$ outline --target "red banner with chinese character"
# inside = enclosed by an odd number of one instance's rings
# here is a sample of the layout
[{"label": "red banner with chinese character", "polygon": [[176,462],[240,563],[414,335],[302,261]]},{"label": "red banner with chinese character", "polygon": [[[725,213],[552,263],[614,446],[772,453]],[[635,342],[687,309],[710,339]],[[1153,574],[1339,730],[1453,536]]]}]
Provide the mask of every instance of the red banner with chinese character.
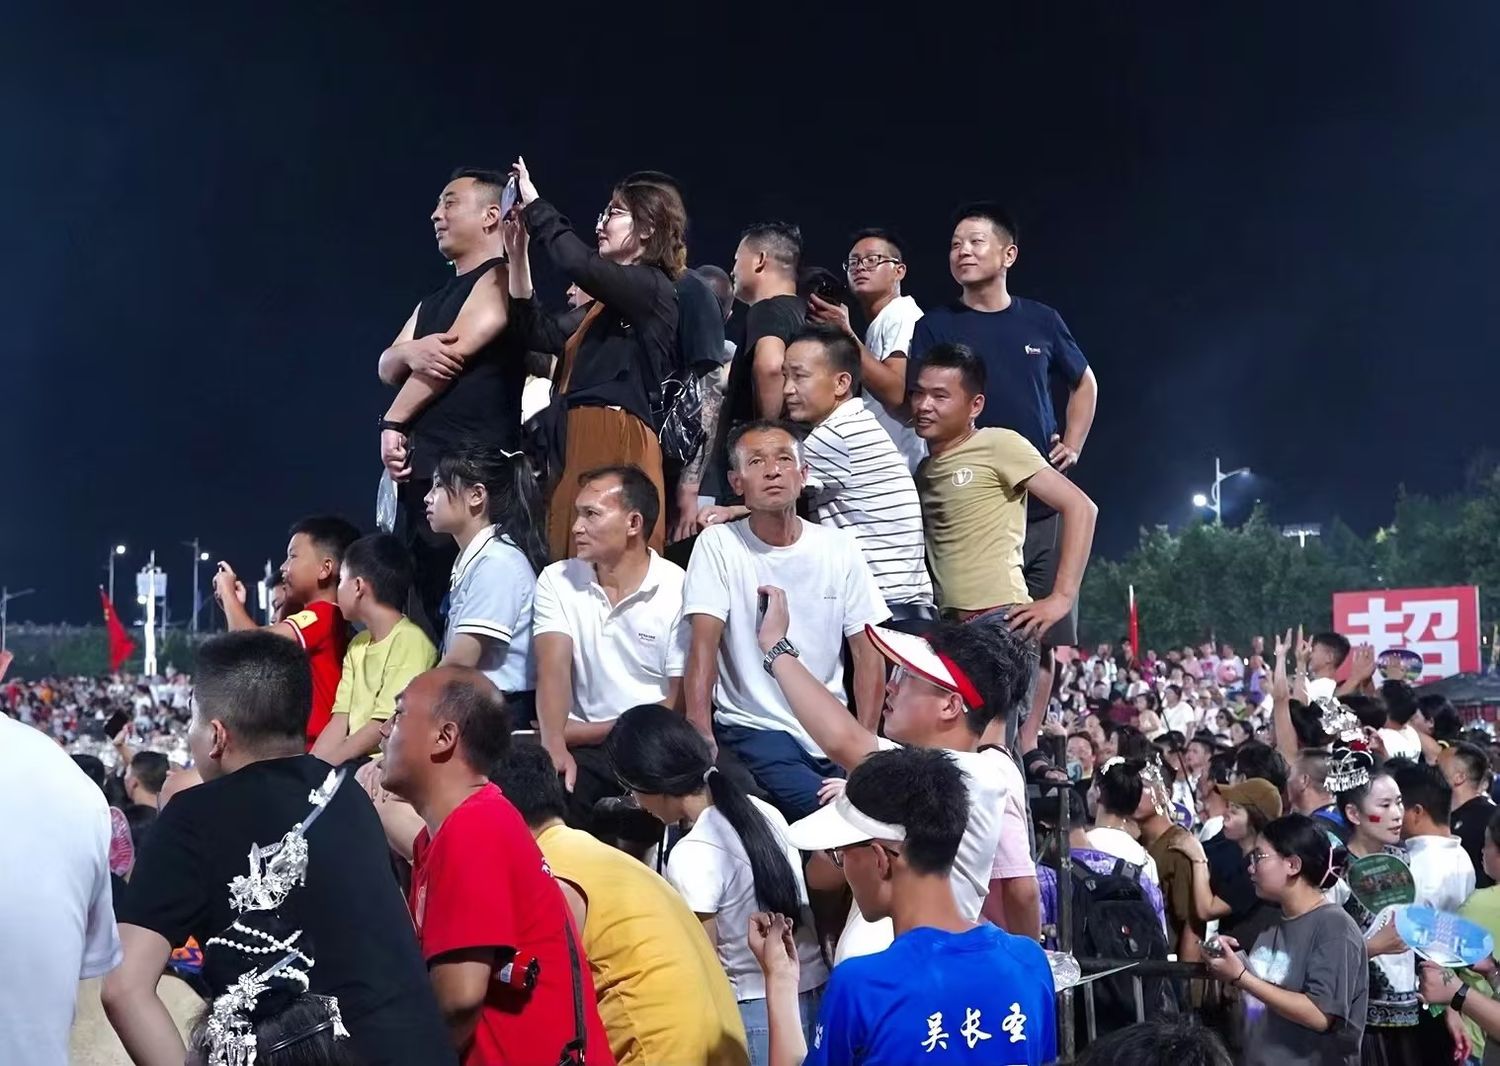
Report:
[{"label": "red banner with chinese character", "polygon": [[1473,586],[1420,589],[1387,589],[1333,594],[1333,628],[1355,644],[1372,644],[1377,655],[1387,650],[1405,648],[1422,656],[1424,667],[1420,680],[1431,680],[1480,669],[1479,589]]}]

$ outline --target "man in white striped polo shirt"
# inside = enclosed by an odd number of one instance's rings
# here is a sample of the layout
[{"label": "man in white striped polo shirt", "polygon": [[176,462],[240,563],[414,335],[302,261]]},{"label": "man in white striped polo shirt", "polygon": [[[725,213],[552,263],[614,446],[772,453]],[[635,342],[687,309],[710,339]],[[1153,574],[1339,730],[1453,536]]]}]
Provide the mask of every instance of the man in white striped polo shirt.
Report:
[{"label": "man in white striped polo shirt", "polygon": [[803,444],[814,516],[820,524],[846,529],[855,537],[898,628],[935,619],[932,587],[926,564],[921,502],[904,458],[859,391],[862,367],[858,345],[837,326],[808,326],[791,341],[784,358],[784,397],[789,418],[812,427]]}]

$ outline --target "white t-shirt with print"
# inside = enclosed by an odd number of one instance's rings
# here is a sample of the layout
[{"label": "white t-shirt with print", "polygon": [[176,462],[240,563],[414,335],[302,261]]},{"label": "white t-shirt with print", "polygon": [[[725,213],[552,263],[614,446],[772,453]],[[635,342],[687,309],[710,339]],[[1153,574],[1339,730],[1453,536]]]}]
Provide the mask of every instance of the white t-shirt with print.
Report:
[{"label": "white t-shirt with print", "polygon": [[758,642],[758,588],[769,584],[786,591],[790,617],[788,638],[798,651],[801,662],[840,703],[845,702],[842,657],[843,638],[862,633],[866,624],[879,624],[891,616],[858,545],[849,533],[800,520],[800,537],[789,546],[773,548],[750,531],[749,518],[706,529],[697,540],[688,567],[683,596],[683,615],[691,628],[691,615],[704,614],[726,622],[717,657],[717,679],[714,692],[715,721],[758,730],[781,730],[791,734],[808,753],[822,757],[822,751],[798,721],[779,685],[762,667],[763,655]]},{"label": "white t-shirt with print", "polygon": [[[757,900],[749,859],[740,837],[717,807],[710,806],[671,851],[666,864],[665,876],[697,915],[715,915],[715,949],[738,1002],[765,998],[764,975],[746,940],[750,914],[766,909]],[[795,877],[802,908],[796,935],[800,968],[798,992],[820,988],[828,979],[828,968],[823,961],[809,907],[800,853],[789,843],[787,821],[774,807],[750,796],[750,802],[769,823],[782,846]]]},{"label": "white t-shirt with print", "polygon": [[1399,730],[1384,728],[1378,729],[1378,734],[1384,743],[1386,751],[1386,757],[1390,759],[1404,757],[1420,761],[1423,755],[1418,733],[1408,724]]},{"label": "white t-shirt with print", "polygon": [[[882,362],[895,353],[909,354],[914,328],[923,313],[912,296],[900,296],[889,302],[873,319],[867,329],[865,337],[865,347]],[[868,403],[871,412],[887,431],[898,450],[906,460],[910,471],[914,471],[927,453],[926,445],[912,428],[891,415],[879,401],[870,396]]]},{"label": "white t-shirt with print", "polygon": [[62,749],[42,733],[0,713],[0,804],[14,815],[7,824],[7,860],[0,863],[0,1063],[24,1063],[28,1066],[66,1066],[79,981],[104,975],[121,963],[122,951],[114,918],[108,855],[111,836],[110,816],[103,794]]}]

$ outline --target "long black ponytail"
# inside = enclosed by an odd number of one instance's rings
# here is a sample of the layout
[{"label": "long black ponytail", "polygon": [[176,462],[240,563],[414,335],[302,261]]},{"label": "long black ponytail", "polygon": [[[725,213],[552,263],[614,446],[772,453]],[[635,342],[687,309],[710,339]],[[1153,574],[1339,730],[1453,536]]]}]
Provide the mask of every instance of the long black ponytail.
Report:
[{"label": "long black ponytail", "polygon": [[679,797],[707,790],[712,802],[738,836],[748,857],[758,904],[763,909],[785,915],[795,923],[800,916],[802,905],[795,871],[774,828],[735,780],[714,768],[708,744],[683,715],[656,703],[633,707],[618,718],[607,740],[607,752],[619,782],[636,792]]},{"label": "long black ponytail", "polygon": [[466,485],[483,485],[486,489],[490,522],[496,526],[497,533],[506,535],[525,556],[537,574],[549,563],[549,551],[542,532],[545,527],[545,511],[537,475],[523,452],[509,452],[489,444],[465,440],[455,451],[443,455],[437,462],[434,480],[456,493]]}]

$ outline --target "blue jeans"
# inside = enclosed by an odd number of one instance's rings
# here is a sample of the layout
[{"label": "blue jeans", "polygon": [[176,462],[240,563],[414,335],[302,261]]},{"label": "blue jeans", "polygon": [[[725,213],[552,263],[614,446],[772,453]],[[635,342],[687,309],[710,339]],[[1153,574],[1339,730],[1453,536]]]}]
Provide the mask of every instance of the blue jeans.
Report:
[{"label": "blue jeans", "polygon": [[[767,1001],[762,999],[740,1001],[738,1005],[747,1036],[750,1066],[769,1066],[769,1029]],[[814,1037],[824,985],[799,994],[798,998],[802,1027],[807,1046],[810,1052],[814,1045]]]},{"label": "blue jeans", "polygon": [[714,723],[715,738],[721,748],[728,748],[790,823],[819,810],[818,792],[824,778],[845,776],[843,771],[828,759],[813,756],[790,734],[778,729],[757,730],[742,726]]}]

